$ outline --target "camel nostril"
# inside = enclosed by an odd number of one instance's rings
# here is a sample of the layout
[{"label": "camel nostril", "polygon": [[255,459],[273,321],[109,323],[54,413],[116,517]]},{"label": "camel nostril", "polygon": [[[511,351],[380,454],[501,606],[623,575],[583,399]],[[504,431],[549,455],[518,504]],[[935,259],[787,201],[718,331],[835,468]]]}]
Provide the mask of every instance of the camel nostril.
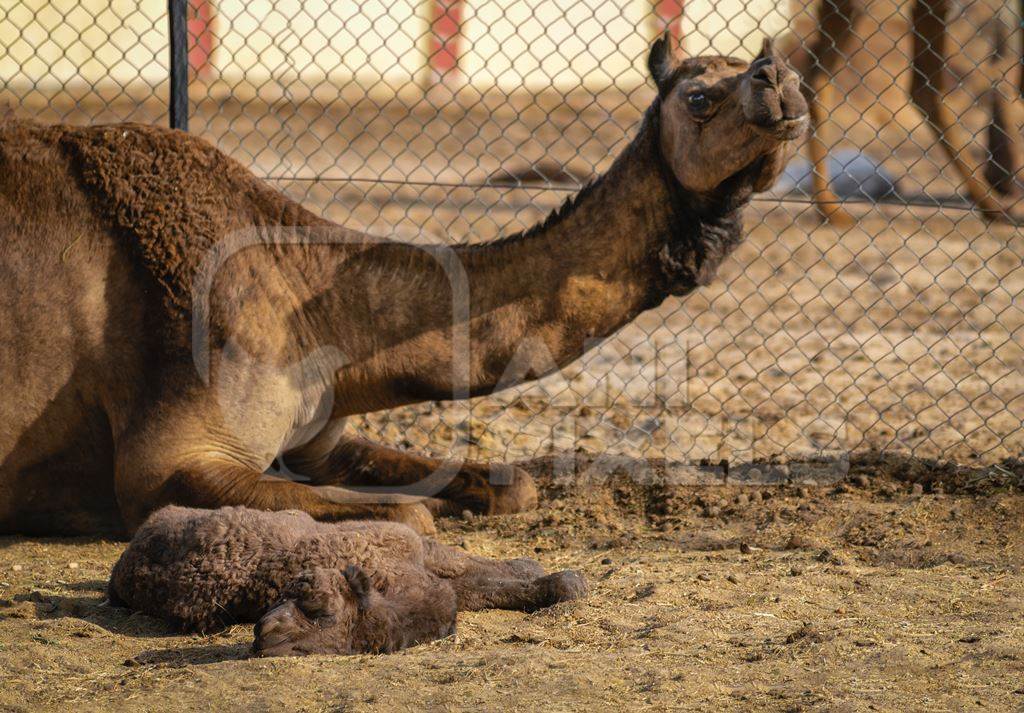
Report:
[{"label": "camel nostril", "polygon": [[772,63],[767,62],[759,66],[755,66],[750,78],[756,81],[760,81],[771,85],[775,85],[778,78],[778,72],[776,68]]}]

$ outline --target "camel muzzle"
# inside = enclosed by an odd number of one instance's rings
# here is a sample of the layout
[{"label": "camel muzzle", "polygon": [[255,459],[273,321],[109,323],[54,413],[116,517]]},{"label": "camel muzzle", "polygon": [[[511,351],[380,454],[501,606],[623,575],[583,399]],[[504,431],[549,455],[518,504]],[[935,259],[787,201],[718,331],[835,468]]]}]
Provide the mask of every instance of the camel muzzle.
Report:
[{"label": "camel muzzle", "polygon": [[809,125],[809,112],[807,103],[801,92],[799,75],[771,53],[769,56],[759,56],[750,66],[743,81],[743,107],[747,120],[760,131],[777,140],[783,141],[797,139],[806,132]]}]

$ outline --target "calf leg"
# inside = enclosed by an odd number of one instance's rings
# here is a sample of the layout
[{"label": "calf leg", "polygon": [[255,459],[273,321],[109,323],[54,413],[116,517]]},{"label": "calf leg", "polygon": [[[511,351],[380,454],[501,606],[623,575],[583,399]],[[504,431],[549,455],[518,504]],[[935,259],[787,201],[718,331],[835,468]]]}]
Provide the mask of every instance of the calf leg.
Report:
[{"label": "calf leg", "polygon": [[587,585],[581,575],[571,569],[532,579],[500,577],[478,572],[452,580],[452,584],[455,588],[459,609],[472,611],[491,608],[524,611],[532,611],[562,602],[582,598],[587,592]]},{"label": "calf leg", "polygon": [[565,601],[581,598],[587,593],[586,583],[578,573],[568,570],[545,575],[542,567],[537,562],[527,559],[497,560],[471,555],[459,549],[424,538],[424,564],[430,572],[451,582],[456,594],[459,610],[477,610],[491,608],[530,611]]}]

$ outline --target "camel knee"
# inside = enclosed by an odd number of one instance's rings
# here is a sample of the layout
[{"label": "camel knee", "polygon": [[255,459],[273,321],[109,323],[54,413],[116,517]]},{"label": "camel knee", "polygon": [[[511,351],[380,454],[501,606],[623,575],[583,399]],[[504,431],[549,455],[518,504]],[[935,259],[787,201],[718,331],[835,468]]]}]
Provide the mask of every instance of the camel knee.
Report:
[{"label": "camel knee", "polygon": [[485,515],[508,514],[535,509],[538,505],[538,491],[532,477],[521,468],[506,464],[469,463],[464,465],[459,477],[441,494],[450,504],[445,511],[450,514],[455,514],[462,508]]},{"label": "camel knee", "polygon": [[144,462],[118,464],[115,474],[115,494],[122,517],[129,532],[134,532],[149,516],[167,505],[175,505],[211,509],[227,505],[247,505],[260,509],[262,505],[248,497],[247,480],[241,469],[211,463],[202,468],[187,466],[154,467]]},{"label": "camel knee", "polygon": [[499,514],[520,512],[535,509],[538,505],[538,491],[532,477],[522,469],[514,466],[500,464],[490,465],[491,483],[494,489],[494,495],[491,505],[490,514]]},{"label": "camel knee", "polygon": [[150,516],[169,502],[163,500],[160,485],[167,478],[161,477],[137,467],[125,467],[118,465],[115,474],[115,495],[120,513],[128,532],[134,534]]},{"label": "camel knee", "polygon": [[433,535],[437,532],[433,516],[427,506],[421,503],[404,503],[382,506],[379,511],[379,519],[388,521],[405,526],[418,535]]}]

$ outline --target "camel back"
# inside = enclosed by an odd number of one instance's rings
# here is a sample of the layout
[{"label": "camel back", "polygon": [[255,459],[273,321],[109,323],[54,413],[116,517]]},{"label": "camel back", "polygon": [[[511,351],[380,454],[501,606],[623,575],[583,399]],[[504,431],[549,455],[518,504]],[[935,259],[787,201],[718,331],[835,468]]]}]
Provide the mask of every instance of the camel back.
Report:
[{"label": "camel back", "polygon": [[28,124],[27,129],[64,150],[97,212],[119,234],[131,242],[133,252],[164,291],[168,305],[183,312],[190,312],[194,275],[211,249],[236,230],[272,225],[308,225],[323,222],[292,201],[260,181],[246,169],[203,140],[179,131],[137,124],[121,124],[89,127],[59,126],[46,127]]}]

